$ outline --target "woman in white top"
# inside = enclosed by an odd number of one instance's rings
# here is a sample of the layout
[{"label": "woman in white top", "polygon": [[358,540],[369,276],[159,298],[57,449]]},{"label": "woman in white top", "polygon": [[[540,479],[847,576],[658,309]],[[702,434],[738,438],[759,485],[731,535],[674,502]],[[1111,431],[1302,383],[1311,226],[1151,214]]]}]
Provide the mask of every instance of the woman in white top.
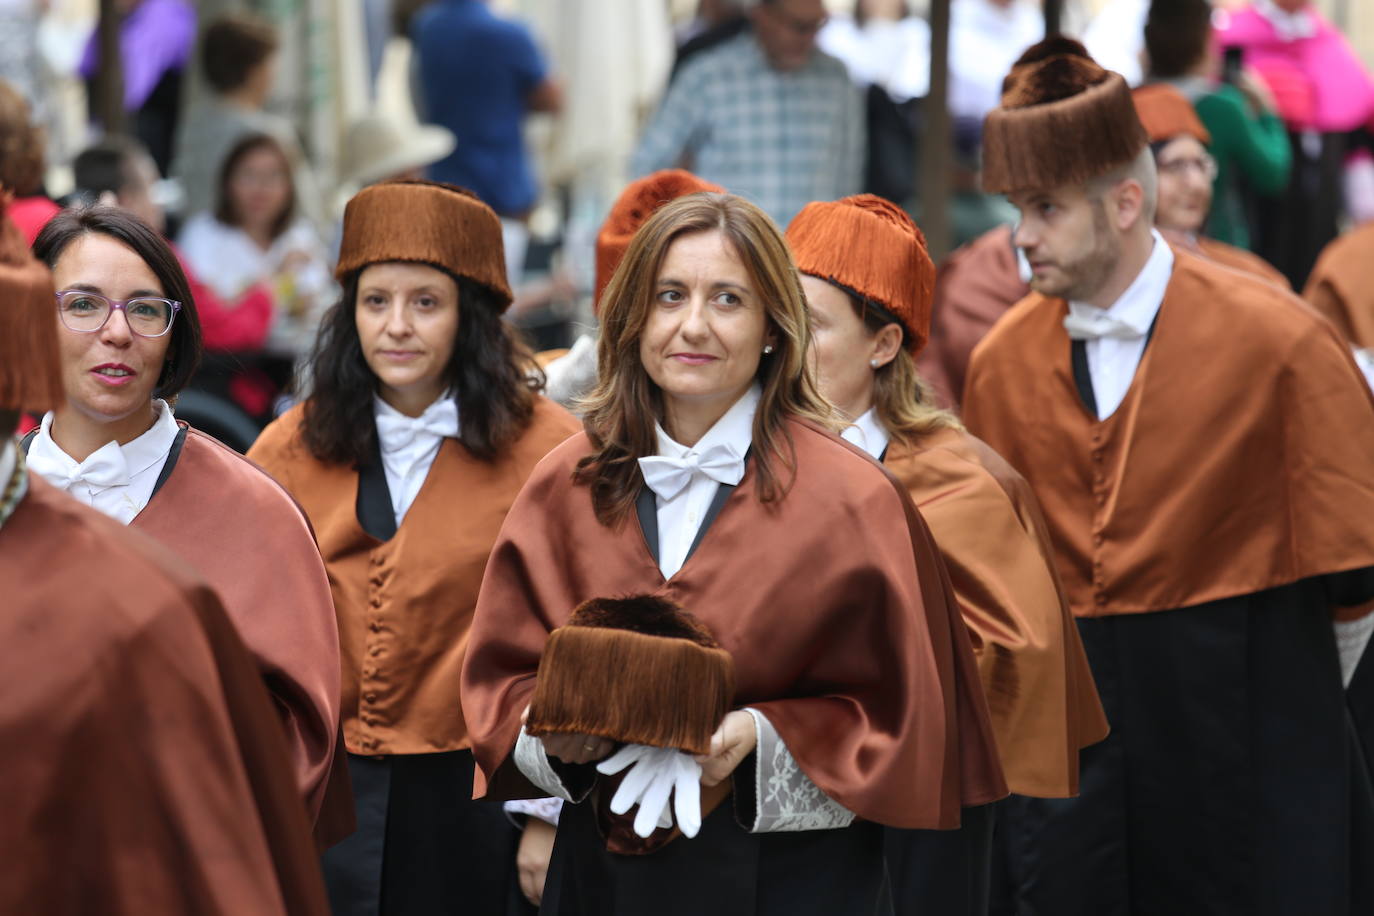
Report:
[{"label": "woman in white top", "polygon": [[275,314],[265,348],[273,355],[292,358],[309,351],[322,313],[332,299],[334,288],[326,249],[313,226],[299,215],[290,162],[277,139],[265,134],[253,134],[237,142],[226,157],[219,178],[214,211],[197,214],[187,221],[177,241],[193,269],[227,304],[239,301],[253,289],[264,286],[274,298]]}]

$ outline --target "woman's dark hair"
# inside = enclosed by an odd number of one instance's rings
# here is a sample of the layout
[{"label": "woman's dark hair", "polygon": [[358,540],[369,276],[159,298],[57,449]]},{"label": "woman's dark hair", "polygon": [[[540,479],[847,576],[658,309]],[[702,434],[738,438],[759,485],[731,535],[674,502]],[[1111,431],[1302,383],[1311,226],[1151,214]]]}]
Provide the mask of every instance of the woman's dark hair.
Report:
[{"label": "woman's dark hair", "polygon": [[215,218],[224,225],[237,227],[241,225],[241,220],[232,203],[229,191],[231,176],[243,159],[256,150],[269,149],[275,152],[280,159],[286,174],[290,189],[286,203],[271,228],[273,239],[279,237],[290,225],[295,215],[297,200],[294,177],[290,160],[279,141],[267,134],[249,134],[235,143],[226,156],[220,170],[216,187]]},{"label": "woman's dark hair", "polygon": [[240,14],[229,14],[215,20],[205,29],[201,42],[201,56],[203,71],[207,81],[214,90],[222,94],[231,92],[241,87],[248,79],[253,70],[279,49],[279,40],[276,30],[268,23],[258,18]]},{"label": "woman's dark hair", "polygon": [[[459,441],[480,460],[494,461],[523,433],[532,418],[536,393],[543,385],[543,376],[535,367],[533,354],[500,317],[501,303],[487,287],[450,273],[457,285],[460,314],[457,339],[442,378],[455,393],[461,419]],[[375,460],[377,445],[372,398],[379,382],[364,358],[355,318],[360,269],[346,279],[340,299],[325,316],[313,355],[313,387],[305,406],[302,433],[307,448],[321,461],[364,466]]]},{"label": "woman's dark hair", "polygon": [[71,243],[84,235],[99,234],[115,239],[134,251],[156,276],[165,297],[181,303],[181,309],[174,319],[169,347],[154,393],[155,398],[172,399],[186,387],[198,366],[202,355],[202,337],[201,326],[189,284],[180,264],[165,240],[138,218],[121,209],[107,206],[62,210],[45,225],[32,246],[33,254],[51,269]]},{"label": "woman's dark hair", "polygon": [[1167,79],[1187,76],[1208,52],[1212,31],[1211,21],[1212,7],[1209,0],[1155,0],[1151,4],[1144,29],[1149,75],[1156,78]]}]

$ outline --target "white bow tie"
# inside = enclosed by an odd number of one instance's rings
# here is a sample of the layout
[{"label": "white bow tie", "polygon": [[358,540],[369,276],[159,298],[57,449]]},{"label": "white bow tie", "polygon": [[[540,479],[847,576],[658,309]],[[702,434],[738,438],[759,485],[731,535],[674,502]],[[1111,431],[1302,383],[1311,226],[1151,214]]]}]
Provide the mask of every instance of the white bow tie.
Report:
[{"label": "white bow tie", "polygon": [[1146,334],[1126,322],[1103,314],[1087,317],[1071,312],[1063,318],[1063,325],[1072,340],[1094,340],[1104,338],[1124,340],[1141,339]]},{"label": "white bow tie", "polygon": [[376,421],[382,451],[386,453],[398,452],[408,447],[418,436],[425,434],[435,437],[457,437],[459,430],[458,406],[453,398],[445,397],[431,405],[417,418],[408,417],[389,410],[377,412]]},{"label": "white bow tie", "polygon": [[700,453],[692,451],[682,457],[652,456],[640,458],[638,462],[646,483],[654,493],[665,500],[671,500],[690,484],[694,473],[700,473],[720,483],[733,486],[738,484],[744,475],[745,461],[731,445],[724,443],[709,447]]},{"label": "white bow tie", "polygon": [[31,455],[28,461],[29,467],[47,482],[60,490],[67,491],[77,483],[84,483],[94,491],[129,484],[130,477],[124,453],[116,442],[109,442],[94,452],[74,468],[40,454]]}]

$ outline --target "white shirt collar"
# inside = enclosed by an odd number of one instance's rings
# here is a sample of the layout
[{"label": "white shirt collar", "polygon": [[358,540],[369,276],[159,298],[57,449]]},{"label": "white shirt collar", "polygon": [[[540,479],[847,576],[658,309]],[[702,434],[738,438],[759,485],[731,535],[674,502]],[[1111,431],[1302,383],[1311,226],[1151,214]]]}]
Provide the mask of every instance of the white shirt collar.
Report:
[{"label": "white shirt collar", "polygon": [[458,437],[460,427],[456,398],[451,390],[438,397],[417,417],[411,417],[394,408],[378,395],[374,394],[374,417],[387,417],[391,422],[378,426],[383,451],[396,450],[387,446],[394,444],[398,430],[406,430],[404,442],[409,442],[412,434],[408,430],[424,431],[438,436]]},{"label": "white shirt collar", "polygon": [[888,432],[878,420],[875,410],[871,408],[845,428],[841,434],[845,440],[862,449],[876,460],[880,460],[883,453],[886,449],[890,438]]},{"label": "white shirt collar", "polygon": [[1091,318],[1102,314],[1131,326],[1142,335],[1148,333],[1164,297],[1173,269],[1174,255],[1167,242],[1158,231],[1152,229],[1153,247],[1150,255],[1141,271],[1116,301],[1104,310],[1083,302],[1069,301],[1070,311],[1087,318]]},{"label": "white shirt collar", "polygon": [[701,438],[693,447],[687,447],[677,442],[667,434],[659,423],[655,423],[658,446],[658,455],[679,458],[695,452],[703,452],[714,445],[723,444],[733,447],[739,456],[744,456],[752,445],[753,421],[761,395],[761,389],[756,381]]},{"label": "white shirt collar", "polygon": [[1281,39],[1288,42],[1313,37],[1317,34],[1317,23],[1310,11],[1306,9],[1289,12],[1279,7],[1271,0],[1254,0],[1253,7],[1257,13],[1269,21]]},{"label": "white shirt collar", "polygon": [[[173,413],[165,401],[157,398],[152,403],[155,414],[154,420],[149,430],[122,446],[112,439],[100,449],[114,448],[121,451],[131,477],[141,473],[153,465],[165,461],[180,430]],[[50,410],[42,419],[39,432],[30,446],[30,456],[39,456],[75,470],[81,464],[60,448],[52,437],[51,430],[55,414]]]}]

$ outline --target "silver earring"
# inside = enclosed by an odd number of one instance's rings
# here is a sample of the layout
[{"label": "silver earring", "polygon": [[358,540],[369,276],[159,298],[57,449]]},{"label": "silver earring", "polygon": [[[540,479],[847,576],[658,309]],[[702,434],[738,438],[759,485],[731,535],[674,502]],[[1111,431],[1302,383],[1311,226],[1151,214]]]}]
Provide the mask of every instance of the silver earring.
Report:
[{"label": "silver earring", "polygon": [[875,370],[879,367],[879,361],[875,358],[870,360],[870,367]]},{"label": "silver earring", "polygon": [[768,355],[774,353],[774,347],[772,344],[768,344],[763,347],[763,354]]}]

